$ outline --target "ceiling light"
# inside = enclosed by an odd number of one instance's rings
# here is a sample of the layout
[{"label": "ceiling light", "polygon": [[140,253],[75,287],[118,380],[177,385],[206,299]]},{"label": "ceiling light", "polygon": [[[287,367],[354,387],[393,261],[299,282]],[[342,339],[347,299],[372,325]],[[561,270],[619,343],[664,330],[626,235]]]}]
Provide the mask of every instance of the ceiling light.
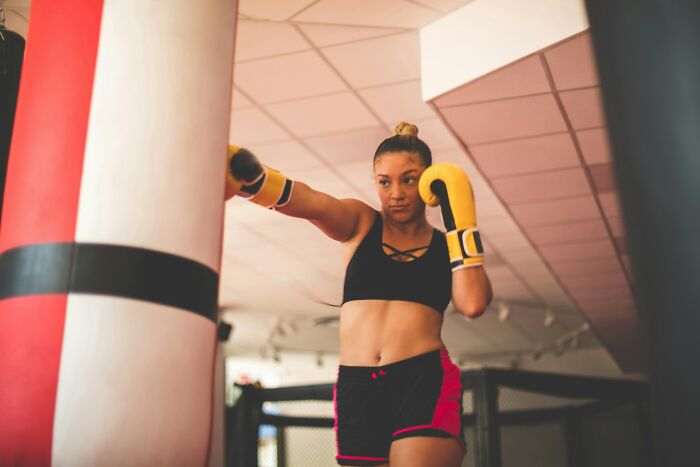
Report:
[{"label": "ceiling light", "polygon": [[556,320],[556,316],[552,310],[548,308],[545,312],[544,323],[544,327],[549,327],[553,325]]},{"label": "ceiling light", "polygon": [[500,322],[504,322],[508,320],[510,315],[510,309],[506,303],[504,302],[500,302],[498,308],[498,319]]}]

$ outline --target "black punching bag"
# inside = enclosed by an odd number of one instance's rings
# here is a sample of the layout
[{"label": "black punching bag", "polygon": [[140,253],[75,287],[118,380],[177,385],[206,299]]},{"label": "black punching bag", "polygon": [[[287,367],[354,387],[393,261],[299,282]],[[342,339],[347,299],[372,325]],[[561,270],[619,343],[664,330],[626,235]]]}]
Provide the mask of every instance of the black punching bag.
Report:
[{"label": "black punching bag", "polygon": [[6,175],[10,144],[16,108],[18,91],[25,44],[24,38],[15,32],[8,30],[4,27],[4,14],[0,12],[1,21],[0,26],[0,218],[1,220]]}]

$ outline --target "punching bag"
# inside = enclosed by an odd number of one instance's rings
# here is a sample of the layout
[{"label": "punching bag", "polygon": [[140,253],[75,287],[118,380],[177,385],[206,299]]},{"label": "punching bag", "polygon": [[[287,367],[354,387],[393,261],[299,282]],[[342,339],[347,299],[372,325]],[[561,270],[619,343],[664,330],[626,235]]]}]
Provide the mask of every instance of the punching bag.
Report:
[{"label": "punching bag", "polygon": [[33,0],[7,175],[0,244],[0,466],[207,466],[210,451],[217,343],[217,296],[222,244],[226,150],[228,143],[236,0],[108,0]]},{"label": "punching bag", "polygon": [[4,15],[0,7],[0,218],[1,220],[7,166],[12,132],[13,128],[19,83],[25,45],[24,37],[4,27]]}]

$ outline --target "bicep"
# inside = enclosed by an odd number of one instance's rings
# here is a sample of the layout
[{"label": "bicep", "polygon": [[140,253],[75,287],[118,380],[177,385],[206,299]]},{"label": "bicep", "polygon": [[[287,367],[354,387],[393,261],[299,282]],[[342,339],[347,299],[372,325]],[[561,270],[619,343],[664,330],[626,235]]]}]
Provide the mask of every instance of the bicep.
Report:
[{"label": "bicep", "polygon": [[371,208],[359,200],[349,199],[340,200],[328,194],[314,190],[306,184],[296,181],[290,203],[279,210],[283,214],[307,219],[332,239],[343,242],[353,237],[357,230],[359,223],[364,211],[371,211]]}]

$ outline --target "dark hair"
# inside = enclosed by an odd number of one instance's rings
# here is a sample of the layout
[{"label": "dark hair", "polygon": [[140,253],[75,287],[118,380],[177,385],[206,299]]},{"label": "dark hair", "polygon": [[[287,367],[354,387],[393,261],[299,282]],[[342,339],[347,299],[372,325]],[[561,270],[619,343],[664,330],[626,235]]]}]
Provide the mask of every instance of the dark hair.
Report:
[{"label": "dark hair", "polygon": [[432,163],[432,157],[431,152],[427,144],[417,137],[418,132],[418,128],[414,125],[404,122],[402,122],[395,126],[394,135],[386,139],[378,146],[373,159],[374,164],[380,156],[386,153],[393,152],[399,152],[403,151],[417,154],[422,164],[429,167]]}]

